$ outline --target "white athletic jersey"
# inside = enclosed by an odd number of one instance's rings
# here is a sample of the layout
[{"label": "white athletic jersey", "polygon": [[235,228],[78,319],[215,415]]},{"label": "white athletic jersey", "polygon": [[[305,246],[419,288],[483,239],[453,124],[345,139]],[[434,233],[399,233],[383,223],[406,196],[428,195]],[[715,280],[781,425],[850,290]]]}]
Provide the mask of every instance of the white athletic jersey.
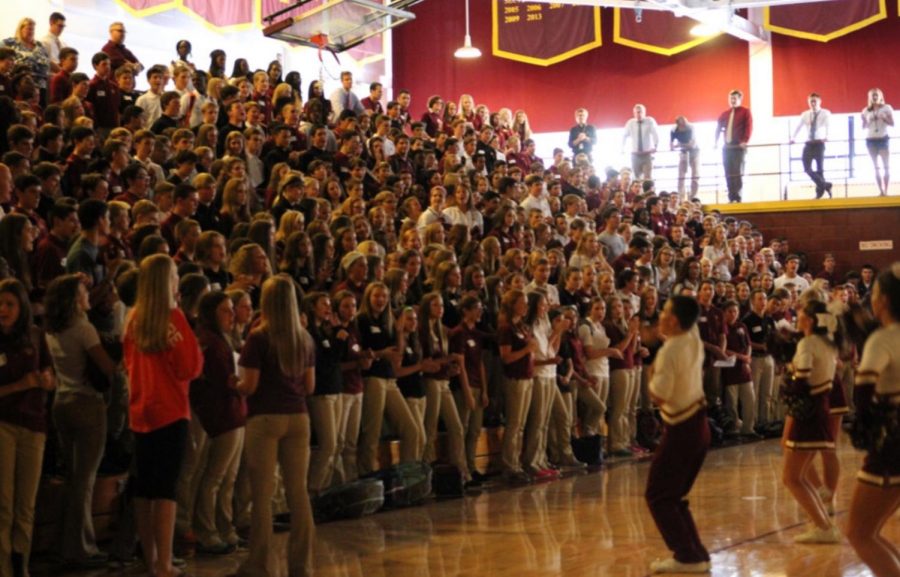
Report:
[{"label": "white athletic jersey", "polygon": [[824,337],[820,335],[811,335],[803,338],[798,344],[792,363],[794,367],[795,377],[808,379],[811,394],[816,395],[830,390],[835,372],[838,350]]},{"label": "white athletic jersey", "polygon": [[688,419],[704,406],[705,400],[702,371],[704,355],[703,343],[696,326],[683,334],[668,338],[659,351],[653,364],[653,374],[648,388],[653,396],[661,400],[660,408],[663,420],[668,424],[675,425]]},{"label": "white athletic jersey", "polygon": [[893,323],[887,327],[878,329],[868,339],[865,344],[861,361],[856,372],[856,381],[857,385],[875,384],[875,393],[882,395],[900,395],[900,323]]}]

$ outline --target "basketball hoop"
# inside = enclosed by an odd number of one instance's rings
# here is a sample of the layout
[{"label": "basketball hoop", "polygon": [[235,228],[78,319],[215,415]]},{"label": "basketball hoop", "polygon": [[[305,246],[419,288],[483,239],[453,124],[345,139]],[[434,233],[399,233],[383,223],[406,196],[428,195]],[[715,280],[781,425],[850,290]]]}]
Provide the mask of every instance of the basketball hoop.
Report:
[{"label": "basketball hoop", "polygon": [[[334,50],[329,45],[328,33],[318,33],[310,36],[309,41],[317,47],[318,53],[318,58],[320,62],[320,79],[323,79],[322,71],[332,79],[338,79],[340,72],[340,63],[339,58]],[[325,50],[333,56],[336,66],[326,63],[326,58],[322,55]]]}]

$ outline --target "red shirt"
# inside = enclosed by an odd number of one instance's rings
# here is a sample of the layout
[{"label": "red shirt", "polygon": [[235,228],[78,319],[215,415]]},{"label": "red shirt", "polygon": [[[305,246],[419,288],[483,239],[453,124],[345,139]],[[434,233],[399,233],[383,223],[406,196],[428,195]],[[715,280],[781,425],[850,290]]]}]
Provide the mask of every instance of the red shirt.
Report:
[{"label": "red shirt", "polygon": [[[306,395],[303,377],[286,376],[281,370],[276,350],[269,338],[268,333],[257,328],[251,331],[245,343],[240,356],[239,366],[260,371],[258,389],[247,399],[248,417],[264,414],[291,414],[307,412],[306,403]],[[315,366],[314,347],[310,345],[304,364],[308,369]]]},{"label": "red shirt", "polygon": [[485,385],[482,381],[483,356],[485,348],[484,344],[485,334],[477,329],[469,329],[463,322],[449,332],[450,352],[464,355],[464,364],[469,385],[473,388],[481,388]]},{"label": "red shirt", "polygon": [[740,107],[730,108],[722,113],[718,119],[717,134],[722,133],[723,137],[727,136],[727,129],[729,120],[733,109],[734,115],[732,123],[732,136],[731,140],[724,143],[728,145],[744,144],[748,142],[752,134],[752,115],[749,109],[745,107],[739,106]]},{"label": "red shirt", "polygon": [[126,327],[123,343],[125,363],[130,385],[130,422],[132,431],[140,433],[152,432],[177,421],[190,419],[189,384],[201,374],[203,367],[203,357],[196,338],[181,309],[175,308],[170,310],[169,323],[182,337],[178,344],[162,351],[149,353],[139,350],[133,336],[133,311]]},{"label": "red shirt", "polygon": [[71,74],[65,70],[61,70],[50,78],[48,103],[53,104],[60,102],[67,98],[72,92]]}]

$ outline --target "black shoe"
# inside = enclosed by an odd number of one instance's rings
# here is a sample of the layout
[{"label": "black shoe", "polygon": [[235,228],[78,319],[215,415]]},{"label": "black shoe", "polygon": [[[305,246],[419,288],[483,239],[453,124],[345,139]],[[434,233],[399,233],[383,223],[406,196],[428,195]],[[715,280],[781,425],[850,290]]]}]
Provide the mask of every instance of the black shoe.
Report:
[{"label": "black shoe", "polygon": [[482,484],[488,480],[488,476],[474,469],[471,474],[472,480]]},{"label": "black shoe", "polygon": [[273,524],[273,533],[284,533],[289,532],[291,528],[290,523],[285,523],[274,521]]},{"label": "black shoe", "polygon": [[273,516],[273,521],[280,523],[290,524],[291,520],[291,515],[289,511],[284,513],[280,513]]},{"label": "black shoe", "polygon": [[817,200],[822,198],[824,194],[824,188],[817,186],[816,189],[816,197],[815,197]]},{"label": "black shoe", "polygon": [[833,183],[829,182],[826,182],[824,188],[828,195],[831,200],[833,198],[832,193]]}]

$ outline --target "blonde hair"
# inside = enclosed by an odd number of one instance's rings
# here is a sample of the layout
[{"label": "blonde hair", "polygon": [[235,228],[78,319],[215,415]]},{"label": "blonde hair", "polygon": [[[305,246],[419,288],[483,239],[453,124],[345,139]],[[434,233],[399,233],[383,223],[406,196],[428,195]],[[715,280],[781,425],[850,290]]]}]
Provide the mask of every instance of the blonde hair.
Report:
[{"label": "blonde hair", "polygon": [[283,82],[279,84],[274,88],[271,103],[272,101],[273,106],[277,103],[279,99],[284,98],[289,98],[292,100],[292,104],[296,102],[294,95],[293,87],[289,84]]},{"label": "blonde hair", "polygon": [[173,307],[174,297],[172,293],[171,278],[175,265],[173,260],[166,254],[155,254],[142,259],[139,270],[136,302],[130,323],[134,340],[139,350],[149,353],[162,351],[169,348],[168,337],[170,311]]},{"label": "blonde hair", "polygon": [[266,252],[259,244],[253,243],[249,243],[240,247],[232,256],[229,266],[229,272],[235,276],[243,274],[252,274],[253,251],[258,250],[264,253]]},{"label": "blonde hair", "polygon": [[249,195],[246,183],[243,179],[237,178],[231,178],[226,183],[222,197],[222,212],[230,214],[236,218],[249,221],[250,219],[248,202],[241,206],[238,202],[238,195],[242,188]]},{"label": "blonde hair", "polygon": [[258,330],[266,333],[277,353],[279,365],[283,374],[292,377],[300,377],[307,368],[306,360],[312,348],[311,336],[301,326],[295,287],[293,282],[287,275],[276,275],[265,282],[262,287],[260,306],[261,318]]},{"label": "blonde hair", "polygon": [[[282,216],[275,237],[276,242],[281,241],[286,241],[289,236],[294,232],[302,230],[302,223],[305,223],[305,218],[302,212],[293,210],[287,210]],[[297,225],[299,221],[301,225]]]},{"label": "blonde hair", "polygon": [[31,26],[35,26],[35,21],[31,18],[25,17],[20,20],[17,26],[16,30],[15,39],[19,42],[23,42],[23,38],[24,38],[22,33],[23,29],[30,25]]}]

